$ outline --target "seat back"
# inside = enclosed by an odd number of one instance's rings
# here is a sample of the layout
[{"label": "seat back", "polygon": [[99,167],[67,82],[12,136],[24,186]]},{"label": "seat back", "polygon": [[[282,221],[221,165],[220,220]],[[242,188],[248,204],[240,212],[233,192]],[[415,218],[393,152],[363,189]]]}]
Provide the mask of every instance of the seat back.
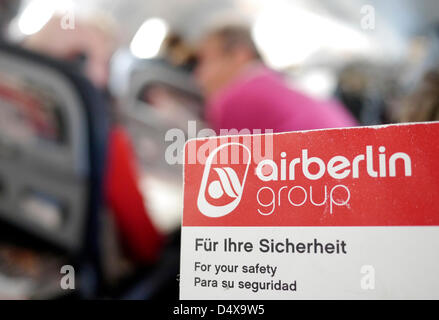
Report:
[{"label": "seat back", "polygon": [[187,133],[188,121],[196,120],[200,130],[203,126],[202,117],[202,98],[200,93],[189,73],[175,68],[162,61],[148,60],[140,64],[132,71],[129,81],[129,89],[124,100],[124,106],[123,113],[126,125],[132,135],[140,161],[147,169],[161,172],[165,174],[169,173],[173,176],[180,176],[181,169],[177,166],[170,167],[164,160],[163,156],[166,152],[167,145],[163,143],[167,131],[176,127]]},{"label": "seat back", "polygon": [[[131,71],[127,93],[123,100],[122,114],[125,126],[132,137],[141,167],[141,188],[148,201],[149,213],[162,231],[168,233],[173,231],[180,225],[182,209],[182,167],[169,161],[182,160],[183,143],[176,153],[176,147],[170,147],[176,129],[180,129],[179,133],[187,136],[189,120],[193,126],[196,120],[197,131],[203,128],[202,113],[202,98],[189,73],[172,66],[163,61],[155,60],[140,61]],[[172,159],[166,157],[172,152]]]},{"label": "seat back", "polygon": [[102,178],[105,161],[105,154],[109,124],[109,118],[102,96],[78,73],[68,65],[7,45],[0,45],[0,222],[11,224],[36,238],[72,254],[80,251],[89,238],[87,231],[96,226],[96,213],[99,207]]}]

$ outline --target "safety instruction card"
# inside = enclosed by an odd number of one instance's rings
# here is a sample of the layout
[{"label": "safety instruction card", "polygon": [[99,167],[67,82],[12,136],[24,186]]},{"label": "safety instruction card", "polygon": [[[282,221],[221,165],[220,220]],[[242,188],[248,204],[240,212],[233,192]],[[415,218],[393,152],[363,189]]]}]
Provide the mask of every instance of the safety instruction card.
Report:
[{"label": "safety instruction card", "polygon": [[182,222],[180,290],[181,299],[392,299],[439,299],[439,123],[425,123],[323,130],[272,134],[240,135],[189,140],[185,147],[184,184],[184,210]]}]

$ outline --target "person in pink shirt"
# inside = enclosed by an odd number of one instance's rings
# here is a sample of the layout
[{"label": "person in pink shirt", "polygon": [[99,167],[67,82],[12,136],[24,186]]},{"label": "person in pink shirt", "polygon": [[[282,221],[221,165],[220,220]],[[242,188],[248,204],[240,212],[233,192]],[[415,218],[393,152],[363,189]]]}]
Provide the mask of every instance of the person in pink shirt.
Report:
[{"label": "person in pink shirt", "polygon": [[204,39],[198,53],[199,62],[195,71],[195,75],[198,83],[202,89],[207,102],[206,115],[208,124],[219,134],[221,129],[247,129],[251,130],[258,129],[264,130],[269,129],[278,132],[356,126],[356,122],[351,114],[335,101],[320,101],[313,98],[288,86],[280,74],[270,69],[263,64],[257,49],[247,28],[238,26],[230,26],[219,29],[208,34]]}]

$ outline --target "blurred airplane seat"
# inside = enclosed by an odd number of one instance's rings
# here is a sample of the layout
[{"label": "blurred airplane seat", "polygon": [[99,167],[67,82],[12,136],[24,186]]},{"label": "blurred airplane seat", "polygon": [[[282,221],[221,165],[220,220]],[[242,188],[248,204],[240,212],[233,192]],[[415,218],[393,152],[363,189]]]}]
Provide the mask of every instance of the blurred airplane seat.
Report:
[{"label": "blurred airplane seat", "polygon": [[[2,290],[2,285],[13,284],[19,280],[26,284],[15,298],[40,298],[44,291],[48,297],[63,293],[60,287],[60,266],[71,263],[75,267],[78,292],[84,296],[96,294],[100,276],[99,265],[98,222],[98,212],[101,206],[101,188],[109,127],[109,117],[103,99],[81,75],[65,64],[9,45],[0,44],[0,173],[0,226],[3,230],[0,237],[0,295],[4,295],[7,290]],[[17,252],[31,258],[30,262],[25,260],[22,266],[16,265],[18,259],[11,259]],[[8,270],[20,268],[26,270],[15,277],[2,270],[6,265]],[[46,270],[46,261],[51,261],[51,271]],[[35,270],[40,271],[46,277],[40,278]],[[52,285],[50,289],[44,288],[48,282]]]},{"label": "blurred airplane seat", "polygon": [[[104,171],[107,166],[110,129],[110,117],[106,102],[100,92],[71,65],[5,44],[0,44],[0,298],[35,298],[58,297],[70,292],[60,288],[60,267],[68,263],[75,267],[77,281],[74,293],[81,298],[105,297],[138,299],[151,298],[167,291],[166,286],[174,287],[179,261],[179,242],[171,236],[156,265],[140,267],[128,262],[121,250],[113,216],[103,204]],[[9,294],[14,287],[14,295]]]}]

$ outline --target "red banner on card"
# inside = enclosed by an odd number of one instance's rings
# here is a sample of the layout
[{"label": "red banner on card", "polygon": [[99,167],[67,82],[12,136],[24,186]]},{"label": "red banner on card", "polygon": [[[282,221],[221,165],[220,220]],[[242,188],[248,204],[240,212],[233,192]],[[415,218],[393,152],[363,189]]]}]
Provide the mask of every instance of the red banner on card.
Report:
[{"label": "red banner on card", "polygon": [[295,132],[269,135],[239,136],[191,140],[185,145],[184,188],[184,205],[183,226],[190,226],[416,226],[439,225],[439,123],[426,123]]}]

